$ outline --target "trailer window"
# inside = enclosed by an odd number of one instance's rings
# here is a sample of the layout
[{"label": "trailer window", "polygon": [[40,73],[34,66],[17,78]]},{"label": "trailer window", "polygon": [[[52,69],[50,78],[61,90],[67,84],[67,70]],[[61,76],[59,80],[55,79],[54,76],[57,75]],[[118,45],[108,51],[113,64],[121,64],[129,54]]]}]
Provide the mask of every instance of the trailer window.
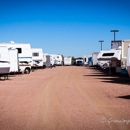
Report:
[{"label": "trailer window", "polygon": [[33,56],[39,56],[39,53],[33,53]]},{"label": "trailer window", "polygon": [[101,56],[113,56],[115,54],[113,53],[105,53]]},{"label": "trailer window", "polygon": [[20,48],[16,48],[18,51],[18,53],[22,53],[22,49]]}]

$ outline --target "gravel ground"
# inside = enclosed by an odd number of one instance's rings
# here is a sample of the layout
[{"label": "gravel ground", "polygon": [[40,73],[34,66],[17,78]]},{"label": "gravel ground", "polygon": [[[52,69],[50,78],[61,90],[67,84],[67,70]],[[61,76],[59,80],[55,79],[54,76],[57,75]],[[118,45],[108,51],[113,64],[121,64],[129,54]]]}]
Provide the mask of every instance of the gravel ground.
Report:
[{"label": "gravel ground", "polygon": [[26,75],[18,75],[10,76],[9,80],[0,80],[0,130],[130,130],[130,78],[126,77],[112,76],[107,76],[99,70],[93,68],[81,66],[60,66],[55,68],[49,69],[36,70],[36,71]]}]

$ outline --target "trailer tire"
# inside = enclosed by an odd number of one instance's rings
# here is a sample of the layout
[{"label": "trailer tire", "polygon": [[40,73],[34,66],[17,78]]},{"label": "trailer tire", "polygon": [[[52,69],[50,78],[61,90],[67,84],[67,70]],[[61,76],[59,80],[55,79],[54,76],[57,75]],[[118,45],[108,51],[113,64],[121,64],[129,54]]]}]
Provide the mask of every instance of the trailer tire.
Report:
[{"label": "trailer tire", "polygon": [[30,69],[29,68],[25,68],[24,74],[29,74],[30,73]]},{"label": "trailer tire", "polygon": [[47,68],[46,67],[46,65],[43,65],[43,69]]}]

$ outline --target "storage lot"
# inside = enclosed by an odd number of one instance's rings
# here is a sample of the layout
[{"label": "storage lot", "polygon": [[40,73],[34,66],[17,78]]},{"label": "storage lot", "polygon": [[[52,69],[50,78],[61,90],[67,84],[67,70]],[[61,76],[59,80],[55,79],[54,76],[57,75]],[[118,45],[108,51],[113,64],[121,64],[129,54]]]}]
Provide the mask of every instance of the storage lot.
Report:
[{"label": "storage lot", "polygon": [[130,130],[130,78],[127,77],[109,76],[106,75],[100,71],[89,67],[79,66],[61,66],[51,69],[47,69],[37,70],[34,72],[32,72],[28,75],[19,75],[11,76],[8,80],[0,81],[0,130],[102,130]]}]

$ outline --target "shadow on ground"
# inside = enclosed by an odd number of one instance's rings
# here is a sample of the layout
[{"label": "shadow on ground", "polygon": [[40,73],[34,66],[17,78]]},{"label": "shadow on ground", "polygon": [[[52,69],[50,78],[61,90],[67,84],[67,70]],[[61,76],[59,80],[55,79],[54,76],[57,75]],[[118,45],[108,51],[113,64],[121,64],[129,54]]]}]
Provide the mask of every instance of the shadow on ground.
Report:
[{"label": "shadow on ground", "polygon": [[[103,79],[103,81],[102,82],[106,82],[107,83],[125,84],[125,85],[130,85],[130,78],[128,76],[110,77],[109,78],[100,78],[100,79]],[[99,78],[98,79],[99,79]]]},{"label": "shadow on ground", "polygon": [[126,95],[124,96],[119,96],[115,98],[117,98],[128,99],[130,99],[130,95]]},{"label": "shadow on ground", "polygon": [[97,79],[103,80],[101,82],[111,83],[120,84],[130,85],[130,77],[127,75],[109,75],[105,73],[102,72],[101,74],[100,70],[98,74],[98,72],[94,72],[93,74],[93,71],[90,75],[90,73],[86,75],[82,75],[88,77],[95,77]]}]

